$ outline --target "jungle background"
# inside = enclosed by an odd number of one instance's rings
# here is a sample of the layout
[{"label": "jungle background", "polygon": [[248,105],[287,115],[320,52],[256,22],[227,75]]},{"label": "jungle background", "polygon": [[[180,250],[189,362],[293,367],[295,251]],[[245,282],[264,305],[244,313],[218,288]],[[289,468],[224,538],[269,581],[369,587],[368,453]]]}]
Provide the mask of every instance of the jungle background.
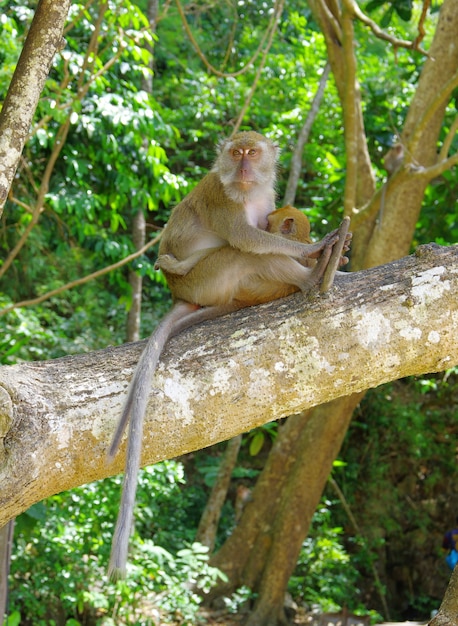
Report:
[{"label": "jungle background", "polygon": [[[264,132],[282,148],[277,197],[305,210],[317,239],[336,226],[349,205],[363,209],[354,220],[356,228],[351,270],[375,263],[363,249],[391,227],[390,246],[408,236],[407,248],[399,247],[400,256],[429,241],[445,245],[458,241],[458,178],[453,160],[420,182],[412,231],[408,221],[413,211],[386,187],[383,155],[404,136],[433,38],[438,39],[439,4],[371,1],[365,6],[366,24],[348,1],[342,9],[332,3],[202,2],[91,2],[71,4],[63,48],[55,57],[1,221],[0,343],[2,364],[54,358],[102,348],[147,336],[171,303],[163,279],[153,268],[157,247],[152,245],[128,264],[125,259],[156,239],[172,208],[211,167],[216,143],[238,128]],[[80,487],[37,504],[16,520],[10,581],[9,624],[195,624],[199,618],[200,589],[220,588],[229,592],[218,606],[222,614],[245,615],[264,592],[257,573],[252,585],[237,584],[245,577],[236,574],[226,584],[214,566],[224,569],[225,548],[235,553],[229,537],[248,533],[250,497],[289,422],[291,439],[299,423],[291,418],[248,433],[235,445],[233,468],[226,443],[142,470],[132,559],[127,582],[108,583],[105,574],[122,477]],[[427,618],[439,605],[449,578],[441,546],[443,533],[454,524],[458,509],[456,450],[458,389],[457,369],[453,368],[437,375],[399,381],[372,391],[357,400],[344,440],[318,495],[302,490],[313,511],[299,512],[301,531],[299,558],[292,549],[287,586],[288,602],[299,610],[336,611],[343,608],[379,619]],[[409,185],[420,166],[428,166],[432,150],[445,160],[456,152],[456,63],[453,75],[444,79],[446,97],[436,137],[422,144],[421,132],[408,155],[411,167],[400,172]],[[5,98],[37,2],[6,2],[0,17],[0,100]],[[215,538],[207,534],[202,514],[223,462],[229,465],[231,476]],[[266,507],[275,510],[278,494],[289,487],[278,479],[264,489]],[[364,132],[349,112],[348,97],[357,103],[364,120]],[[275,540],[288,551],[288,526],[279,529]],[[342,74],[332,45],[337,41],[344,64]],[[350,73],[349,36],[355,55],[354,75]],[[427,127],[427,112],[416,113],[420,129]],[[337,23],[329,34],[322,9]],[[286,589],[280,578],[275,582],[283,599]],[[364,159],[352,143],[364,142]]]}]

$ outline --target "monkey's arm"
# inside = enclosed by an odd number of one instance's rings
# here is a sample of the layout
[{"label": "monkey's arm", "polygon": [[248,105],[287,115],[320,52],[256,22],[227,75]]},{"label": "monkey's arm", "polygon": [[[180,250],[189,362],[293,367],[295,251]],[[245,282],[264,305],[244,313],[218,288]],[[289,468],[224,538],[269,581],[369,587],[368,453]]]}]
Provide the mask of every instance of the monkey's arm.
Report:
[{"label": "monkey's arm", "polygon": [[[307,244],[291,240],[276,234],[269,233],[247,223],[243,215],[226,215],[224,221],[226,222],[224,228],[229,245],[243,251],[258,254],[282,254],[300,259],[309,258],[316,258],[327,246],[335,244],[338,240],[339,235],[337,229],[328,234],[319,242]],[[215,231],[220,234],[219,230]]]}]

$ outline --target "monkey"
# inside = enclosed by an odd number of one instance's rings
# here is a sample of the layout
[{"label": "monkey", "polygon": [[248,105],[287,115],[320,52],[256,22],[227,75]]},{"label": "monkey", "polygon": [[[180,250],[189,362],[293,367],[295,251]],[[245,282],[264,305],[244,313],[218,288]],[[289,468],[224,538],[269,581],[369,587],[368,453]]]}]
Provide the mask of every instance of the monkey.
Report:
[{"label": "monkey", "polygon": [[[125,471],[120,508],[114,535],[108,573],[114,579],[125,576],[129,537],[133,520],[137,475],[140,463],[143,422],[153,375],[163,349],[169,338],[184,329],[206,319],[212,319],[238,309],[270,301],[300,290],[306,294],[320,281],[334,248],[347,249],[352,235],[345,235],[339,241],[339,230],[334,230],[317,243],[304,243],[267,232],[268,216],[274,208],[276,170],[278,149],[269,139],[253,131],[243,131],[222,142],[212,169],[172,211],[161,238],[158,257],[170,255],[182,263],[197,253],[206,252],[184,276],[164,270],[174,303],[149,339],[133,376],[119,421],[108,452],[108,459],[114,458],[130,416]],[[300,262],[310,257],[318,259],[314,268],[303,267]]]},{"label": "monkey", "polygon": [[382,188],[380,202],[380,207],[378,215],[378,228],[382,227],[381,226],[384,212],[386,191],[389,179],[401,168],[404,158],[404,148],[401,142],[397,142],[387,151],[383,158],[383,165],[388,175],[387,179],[384,183]]},{"label": "monkey", "polygon": [[390,178],[395,172],[399,170],[403,162],[404,158],[404,148],[401,142],[397,142],[387,151],[383,158],[383,166]]},{"label": "monkey", "polygon": [[[267,231],[280,234],[284,237],[291,238],[311,244],[310,233],[310,223],[307,217],[299,210],[289,205],[287,205],[269,214]],[[342,272],[337,272],[338,268],[349,263],[349,258],[343,254],[349,250],[351,237],[351,233],[348,233],[350,219],[345,217],[339,228],[339,237],[341,242],[341,246],[334,246],[321,281],[320,292],[324,293],[329,290],[332,285],[337,274],[342,275]],[[311,268],[317,263],[316,259],[310,257],[301,261],[302,265]]]},{"label": "monkey", "polygon": [[238,524],[241,518],[244,509],[247,504],[252,501],[252,490],[243,484],[239,484],[236,489],[236,493],[234,505],[235,523]]}]

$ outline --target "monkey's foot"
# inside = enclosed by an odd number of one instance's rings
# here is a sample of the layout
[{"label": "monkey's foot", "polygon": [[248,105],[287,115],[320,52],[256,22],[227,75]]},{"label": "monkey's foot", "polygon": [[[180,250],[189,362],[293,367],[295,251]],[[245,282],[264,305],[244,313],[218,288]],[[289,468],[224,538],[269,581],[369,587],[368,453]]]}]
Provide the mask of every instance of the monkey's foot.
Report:
[{"label": "monkey's foot", "polygon": [[324,293],[332,287],[337,268],[349,261],[343,254],[350,248],[351,233],[349,233],[350,217],[345,217],[338,230],[339,238],[338,242],[333,247],[332,253],[326,268],[320,288],[320,292]]}]

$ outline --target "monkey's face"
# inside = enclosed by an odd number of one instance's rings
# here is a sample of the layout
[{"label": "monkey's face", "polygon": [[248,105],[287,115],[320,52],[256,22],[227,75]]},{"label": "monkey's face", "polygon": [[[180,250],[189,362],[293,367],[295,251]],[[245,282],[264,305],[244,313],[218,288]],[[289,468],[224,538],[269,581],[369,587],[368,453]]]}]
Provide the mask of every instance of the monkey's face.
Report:
[{"label": "monkey's face", "polygon": [[274,211],[267,216],[268,224],[267,228],[268,232],[274,233],[293,240],[311,243],[310,234],[310,223],[307,217],[299,210],[289,205]]},{"label": "monkey's face", "polygon": [[256,184],[257,180],[256,170],[259,166],[259,163],[262,158],[262,150],[260,146],[255,147],[247,147],[233,148],[230,153],[230,157],[234,165],[233,183],[243,189],[248,189],[251,185]]},{"label": "monkey's face", "polygon": [[222,145],[220,154],[213,170],[217,171],[224,186],[234,188],[240,191],[246,192],[261,186],[273,185],[275,178],[275,168],[277,149],[268,139],[257,133],[251,131],[239,133]]}]

